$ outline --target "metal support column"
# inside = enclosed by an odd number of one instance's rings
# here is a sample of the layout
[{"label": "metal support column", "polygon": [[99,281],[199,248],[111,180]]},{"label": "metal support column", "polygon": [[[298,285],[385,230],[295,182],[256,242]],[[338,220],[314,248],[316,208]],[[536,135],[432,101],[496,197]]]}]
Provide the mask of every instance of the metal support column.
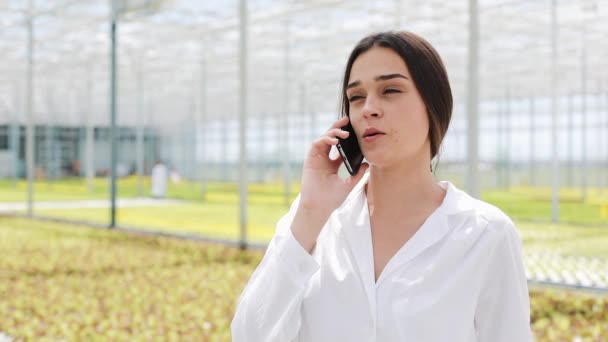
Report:
[{"label": "metal support column", "polygon": [[33,16],[33,0],[28,0],[28,7],[27,27],[28,31],[27,54],[26,98],[26,113],[27,117],[26,140],[26,167],[28,188],[27,203],[27,215],[31,217],[33,214],[33,193],[34,167],[34,147],[35,141],[34,110],[33,67],[34,69],[33,54],[34,37]]},{"label": "metal support column", "polygon": [[588,175],[589,171],[588,162],[588,155],[587,148],[588,142],[587,138],[588,134],[587,120],[588,122],[587,103],[587,42],[586,43],[587,38],[586,27],[583,22],[582,39],[581,66],[581,90],[582,94],[581,105],[581,163],[581,195],[583,203],[587,200],[588,180]]},{"label": "metal support column", "polygon": [[207,41],[203,38],[202,47],[201,72],[200,89],[199,117],[196,134],[200,137],[201,146],[200,148],[202,153],[200,167],[201,181],[201,199],[206,200],[207,184],[206,180],[207,178],[206,161],[207,155],[206,151],[207,135],[205,134],[207,129],[206,121],[207,111],[207,82],[206,84],[207,76]]},{"label": "metal support column", "polygon": [[136,126],[136,161],[137,183],[137,196],[144,196],[144,186],[143,182],[144,172],[144,144],[145,124],[144,101],[144,92],[143,73],[141,63],[144,62],[140,60],[137,68],[137,72],[136,76],[137,80],[136,114],[137,115]]},{"label": "metal support column", "polygon": [[239,245],[241,249],[247,249],[247,187],[248,183],[247,176],[247,137],[246,133],[247,121],[247,90],[248,86],[247,71],[247,36],[248,32],[247,11],[247,7],[246,0],[240,0],[239,13],[240,24],[239,29],[240,33],[239,38],[239,63],[240,81],[239,104],[239,171],[240,227],[240,238]]},{"label": "metal support column", "polygon": [[477,0],[469,0],[469,28],[468,51],[468,69],[467,119],[467,155],[468,159],[467,180],[467,189],[470,195],[476,198],[480,197],[479,174],[478,164],[479,162],[479,154],[478,139],[479,135],[478,110],[479,106],[478,102],[479,84],[479,27],[478,4]]},{"label": "metal support column", "polygon": [[532,186],[536,186],[535,163],[535,132],[535,101],[534,96],[531,96],[529,100],[529,117],[530,121],[529,138],[529,147],[530,155],[529,159],[530,185]]},{"label": "metal support column", "polygon": [[87,189],[89,193],[93,193],[94,189],[94,160],[95,156],[94,149],[94,133],[93,110],[93,80],[91,66],[87,71],[87,82],[86,86],[87,90],[87,106],[85,110],[86,120],[85,118],[86,126],[86,134],[85,132],[86,140],[85,146],[86,160],[86,177]]},{"label": "metal support column", "polygon": [[288,207],[291,199],[291,181],[289,143],[289,114],[290,92],[289,75],[290,53],[289,37],[290,27],[289,21],[286,18],[284,33],[284,52],[283,75],[283,86],[284,90],[283,103],[283,108],[281,118],[281,124],[279,129],[280,135],[280,141],[279,145],[282,151],[281,156],[283,173],[284,187],[284,205]]},{"label": "metal support column", "polygon": [[574,133],[574,123],[573,119],[574,113],[574,96],[570,93],[567,98],[567,117],[568,121],[567,138],[568,151],[567,162],[567,183],[569,187],[572,187],[574,183],[573,177],[574,165],[573,151],[574,141],[573,137]]},{"label": "metal support column", "polygon": [[505,172],[504,178],[505,180],[507,190],[511,188],[511,184],[512,162],[511,158],[512,140],[513,128],[512,130],[513,122],[512,124],[511,101],[511,97],[509,85],[506,90],[505,103],[505,110],[504,114],[505,118]]},{"label": "metal support column", "polygon": [[117,36],[116,38],[117,22],[115,8],[112,7],[110,30],[110,39],[111,41],[110,56],[111,61],[110,66],[111,70],[110,71],[111,78],[110,83],[110,113],[111,117],[110,134],[110,141],[111,145],[110,158],[111,162],[110,171],[110,183],[111,203],[110,222],[109,227],[112,228],[116,227],[116,184],[117,144],[116,120],[117,104],[117,58],[116,54],[117,46]]},{"label": "metal support column", "polygon": [[552,222],[556,224],[559,220],[559,181],[560,177],[559,172],[558,143],[557,125],[558,121],[557,108],[557,93],[556,95],[557,88],[556,84],[558,79],[557,78],[557,17],[556,0],[551,0],[551,7],[551,75],[550,79],[551,101],[550,105],[551,119],[552,171]]}]

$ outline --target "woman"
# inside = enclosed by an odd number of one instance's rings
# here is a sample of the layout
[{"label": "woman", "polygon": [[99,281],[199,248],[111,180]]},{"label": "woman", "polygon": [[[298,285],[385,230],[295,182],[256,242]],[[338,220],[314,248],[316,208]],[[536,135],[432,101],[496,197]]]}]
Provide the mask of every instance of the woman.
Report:
[{"label": "woman", "polygon": [[[304,163],[301,192],[288,213],[279,221],[276,234],[240,298],[232,325],[233,341],[481,341],[496,342],[531,341],[528,289],[521,258],[521,242],[512,221],[497,208],[472,198],[448,182],[435,182],[429,168],[447,131],[452,112],[452,96],[446,71],[438,54],[426,40],[410,32],[386,32],[365,37],[352,51],[344,74],[342,111],[344,116],[312,145]],[[342,160],[328,157],[331,146],[338,143],[337,137],[346,138],[349,132],[341,130],[350,120],[366,160],[356,175],[343,179],[336,175]]]}]

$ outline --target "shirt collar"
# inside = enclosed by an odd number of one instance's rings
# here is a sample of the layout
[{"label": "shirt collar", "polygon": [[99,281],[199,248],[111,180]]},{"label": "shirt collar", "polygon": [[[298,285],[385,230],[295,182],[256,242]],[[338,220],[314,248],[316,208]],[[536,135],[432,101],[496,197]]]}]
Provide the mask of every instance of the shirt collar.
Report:
[{"label": "shirt collar", "polygon": [[[440,181],[438,184],[447,191],[443,201],[436,211],[439,213],[449,216],[471,211],[475,208],[475,202],[477,201],[465,192],[459,189],[449,181]],[[363,198],[360,196],[365,196],[364,189],[369,179],[369,171],[366,171],[362,178],[355,186],[345,200],[341,207],[345,207],[351,205],[351,202]]]},{"label": "shirt collar", "polygon": [[438,184],[447,191],[444,199],[438,210],[442,213],[449,216],[459,214],[464,212],[468,212],[474,209],[476,200],[463,191],[459,189],[450,182],[448,181],[442,181],[438,183]]},{"label": "shirt collar", "polygon": [[[380,278],[378,284],[404,264],[412,260],[439,241],[452,232],[457,231],[466,225],[468,221],[477,215],[470,215],[470,211],[475,209],[475,200],[464,192],[458,189],[451,183],[447,181],[443,181],[438,183],[447,191],[442,203],[427,219],[421,227],[397,253],[384,269]],[[369,271],[371,260],[373,256],[371,250],[371,239],[364,187],[368,180],[367,173],[354,188],[337,212],[339,219],[339,229],[346,237],[359,269],[363,281],[366,282],[366,276],[370,271],[373,283],[373,269]]]}]

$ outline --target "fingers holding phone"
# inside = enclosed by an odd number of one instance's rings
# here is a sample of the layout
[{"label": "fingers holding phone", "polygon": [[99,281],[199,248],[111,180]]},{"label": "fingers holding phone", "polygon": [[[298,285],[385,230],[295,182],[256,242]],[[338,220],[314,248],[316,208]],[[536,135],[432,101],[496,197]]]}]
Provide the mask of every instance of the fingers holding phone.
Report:
[{"label": "fingers holding phone", "polygon": [[324,170],[328,173],[336,173],[341,163],[340,162],[336,162],[329,157],[331,147],[338,144],[340,139],[344,139],[348,137],[350,133],[347,131],[340,129],[348,122],[348,118],[343,118],[336,122],[321,136],[313,142],[308,155],[304,163],[304,168],[310,168],[318,170]]},{"label": "fingers holding phone", "polygon": [[352,126],[349,121],[342,129],[350,134],[346,137],[341,136],[338,138],[339,142],[336,146],[345,164],[346,168],[351,175],[356,175],[363,161],[364,157],[357,138],[356,134]]},{"label": "fingers holding phone", "polygon": [[[340,205],[354,186],[360,179],[368,166],[362,163],[363,157],[358,146],[356,135],[352,129],[342,129],[349,127],[348,117],[344,117],[334,123],[326,133],[314,141],[304,163],[302,178],[301,202],[308,206],[321,207],[332,211]],[[347,168],[351,176],[345,179],[339,178],[338,171],[343,161],[348,161]],[[342,157],[334,160],[329,157],[331,146],[341,144],[338,148]]]}]

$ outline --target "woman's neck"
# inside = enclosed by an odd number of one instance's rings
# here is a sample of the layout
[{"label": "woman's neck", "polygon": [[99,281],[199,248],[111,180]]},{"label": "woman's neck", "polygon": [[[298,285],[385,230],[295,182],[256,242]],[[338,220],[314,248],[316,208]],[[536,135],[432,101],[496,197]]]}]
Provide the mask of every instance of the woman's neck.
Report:
[{"label": "woman's neck", "polygon": [[403,163],[386,167],[381,167],[372,165],[370,169],[370,173],[366,189],[367,198],[370,209],[370,214],[374,212],[374,208],[382,208],[384,212],[401,212],[405,211],[414,213],[424,211],[433,210],[441,204],[446,191],[437,184],[430,170],[430,160],[427,166],[420,162]]}]

